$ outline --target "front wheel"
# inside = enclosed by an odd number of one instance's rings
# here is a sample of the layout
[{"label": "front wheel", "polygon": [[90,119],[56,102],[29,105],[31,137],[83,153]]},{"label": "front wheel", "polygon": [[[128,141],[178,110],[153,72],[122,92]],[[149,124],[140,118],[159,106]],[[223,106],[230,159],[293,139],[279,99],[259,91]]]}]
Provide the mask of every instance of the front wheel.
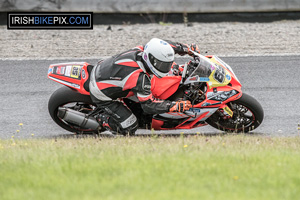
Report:
[{"label": "front wheel", "polygon": [[229,107],[233,112],[232,118],[228,118],[224,119],[224,117],[220,111],[215,112],[211,117],[206,120],[207,123],[217,129],[227,132],[235,132],[239,133],[242,132],[246,133],[255,129],[262,123],[264,117],[264,113],[262,107],[258,101],[249,95],[243,93],[242,97],[237,100],[227,103]]}]

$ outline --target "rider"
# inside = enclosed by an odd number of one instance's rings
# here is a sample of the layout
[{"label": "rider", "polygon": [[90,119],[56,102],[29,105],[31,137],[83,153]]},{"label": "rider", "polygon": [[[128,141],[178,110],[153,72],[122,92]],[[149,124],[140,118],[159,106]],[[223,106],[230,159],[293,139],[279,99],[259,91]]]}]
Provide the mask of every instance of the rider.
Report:
[{"label": "rider", "polygon": [[91,74],[90,89],[91,97],[93,101],[102,112],[97,119],[101,126],[109,130],[114,133],[117,133],[133,135],[138,127],[137,118],[127,106],[120,100],[135,95],[139,101],[144,112],[150,114],[158,114],[168,112],[183,112],[191,107],[190,101],[177,101],[161,100],[154,98],[151,92],[151,75],[155,75],[159,78],[166,76],[170,70],[174,60],[174,52],[180,55],[191,54],[190,50],[199,51],[197,45],[193,44],[190,47],[184,44],[153,38],[144,46],[139,46],[99,62],[93,69]]}]

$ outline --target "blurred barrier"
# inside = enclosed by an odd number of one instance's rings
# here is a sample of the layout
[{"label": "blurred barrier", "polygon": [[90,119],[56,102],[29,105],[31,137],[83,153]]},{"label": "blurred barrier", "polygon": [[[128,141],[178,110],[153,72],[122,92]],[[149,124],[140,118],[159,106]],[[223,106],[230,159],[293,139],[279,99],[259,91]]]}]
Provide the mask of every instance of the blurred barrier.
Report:
[{"label": "blurred barrier", "polygon": [[213,13],[236,12],[268,12],[291,11],[300,11],[300,0],[226,0],[228,1],[220,0],[38,0],[0,0],[0,12],[15,11],[91,11],[97,13]]}]

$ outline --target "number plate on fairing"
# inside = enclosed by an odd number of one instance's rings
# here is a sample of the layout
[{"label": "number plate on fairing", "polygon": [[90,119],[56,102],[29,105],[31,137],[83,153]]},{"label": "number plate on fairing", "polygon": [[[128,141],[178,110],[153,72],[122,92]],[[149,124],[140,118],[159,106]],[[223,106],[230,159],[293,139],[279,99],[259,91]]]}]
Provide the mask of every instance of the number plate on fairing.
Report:
[{"label": "number plate on fairing", "polygon": [[224,69],[217,61],[212,58],[211,61],[216,65],[213,65],[211,66],[212,70],[212,72],[209,78],[208,84],[210,88],[224,86],[229,84],[231,80],[231,77],[227,70]]}]

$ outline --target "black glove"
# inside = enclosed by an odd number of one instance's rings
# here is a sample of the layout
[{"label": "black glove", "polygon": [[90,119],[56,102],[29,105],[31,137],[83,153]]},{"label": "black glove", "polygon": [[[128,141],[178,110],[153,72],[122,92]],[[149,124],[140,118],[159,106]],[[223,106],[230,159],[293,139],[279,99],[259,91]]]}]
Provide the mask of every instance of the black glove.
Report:
[{"label": "black glove", "polygon": [[188,45],[179,43],[178,47],[177,48],[177,53],[182,56],[188,54],[189,52],[189,46]]},{"label": "black glove", "polygon": [[189,46],[186,44],[179,44],[179,47],[177,47],[177,53],[182,56],[183,55],[189,54],[191,56],[194,54],[191,51],[191,50],[196,52],[199,53],[200,53],[200,51],[198,45],[194,44],[192,44]]}]

